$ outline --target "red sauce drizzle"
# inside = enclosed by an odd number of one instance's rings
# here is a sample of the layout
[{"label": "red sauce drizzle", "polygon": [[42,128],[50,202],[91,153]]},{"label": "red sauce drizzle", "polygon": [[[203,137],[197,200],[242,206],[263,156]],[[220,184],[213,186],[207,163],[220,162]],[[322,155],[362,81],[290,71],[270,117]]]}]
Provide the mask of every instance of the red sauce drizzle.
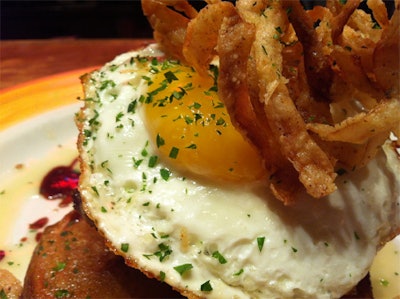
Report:
[{"label": "red sauce drizzle", "polygon": [[38,242],[39,242],[42,236],[43,232],[38,232],[35,236],[35,241]]},{"label": "red sauce drizzle", "polygon": [[[48,172],[42,180],[39,191],[43,197],[49,200],[60,200],[59,207],[67,207],[73,200],[73,193],[75,189],[77,189],[80,172],[76,170],[76,164],[79,160],[75,158],[69,166],[59,166],[55,167]],[[49,221],[49,217],[43,217],[29,224],[29,229],[37,231],[35,238],[36,242],[40,241],[43,232],[41,230],[45,228]],[[0,249],[0,262],[4,257],[6,252]],[[20,242],[25,242],[28,238],[23,237]]]},{"label": "red sauce drizzle", "polygon": [[0,262],[6,255],[6,254],[4,250],[0,250]]},{"label": "red sauce drizzle", "polygon": [[76,189],[78,185],[78,181],[80,173],[73,168],[77,162],[76,158],[70,165],[66,166],[60,166],[56,167],[49,171],[43,179],[41,183],[40,190],[40,194],[46,198],[50,200],[61,199],[59,206],[62,207],[68,206],[72,201],[72,192]]},{"label": "red sauce drizzle", "polygon": [[43,217],[34,222],[30,224],[29,223],[29,228],[32,229],[36,230],[39,229],[44,228],[47,224],[49,220],[49,218],[47,217]]}]

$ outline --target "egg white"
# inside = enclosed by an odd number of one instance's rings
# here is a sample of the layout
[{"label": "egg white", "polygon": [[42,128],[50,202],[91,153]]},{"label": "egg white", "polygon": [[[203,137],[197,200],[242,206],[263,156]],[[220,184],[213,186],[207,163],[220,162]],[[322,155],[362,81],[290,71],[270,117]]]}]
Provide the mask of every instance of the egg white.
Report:
[{"label": "egg white", "polygon": [[79,148],[82,166],[80,190],[86,212],[117,253],[125,257],[127,263],[168,283],[179,290],[201,297],[219,298],[336,298],[346,293],[365,276],[379,247],[391,237],[400,226],[399,214],[399,163],[393,150],[388,146],[363,170],[342,175],[337,180],[338,190],[326,199],[316,200],[303,194],[298,202],[290,207],[284,206],[271,195],[265,182],[219,184],[184,175],[160,159],[155,167],[148,167],[150,157],[158,155],[147,129],[142,105],[138,102],[134,113],[128,111],[128,105],[146,93],[147,83],[141,76],[153,76],[148,71],[138,68],[131,58],[138,55],[152,57],[162,55],[154,44],[143,50],[122,54],[85,79],[85,105],[77,117],[80,134]]}]

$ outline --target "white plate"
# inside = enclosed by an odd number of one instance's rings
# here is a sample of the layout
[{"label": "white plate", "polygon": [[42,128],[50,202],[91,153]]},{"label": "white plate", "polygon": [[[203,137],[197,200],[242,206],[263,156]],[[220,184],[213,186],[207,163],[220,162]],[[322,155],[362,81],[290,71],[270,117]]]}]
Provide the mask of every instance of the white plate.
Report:
[{"label": "white plate", "polygon": [[70,210],[71,206],[63,208],[59,207],[60,200],[48,200],[39,195],[39,188],[41,181],[49,170],[57,166],[68,165],[78,156],[76,145],[77,130],[73,122],[74,113],[79,109],[77,104],[54,110],[22,122],[0,133],[0,204],[1,208],[0,227],[0,250],[4,250],[6,255],[0,263],[0,267],[8,269],[22,281],[33,249],[36,244],[35,237],[42,229],[33,231],[29,229],[29,225],[39,219],[45,217],[49,218],[49,225],[57,221]]}]

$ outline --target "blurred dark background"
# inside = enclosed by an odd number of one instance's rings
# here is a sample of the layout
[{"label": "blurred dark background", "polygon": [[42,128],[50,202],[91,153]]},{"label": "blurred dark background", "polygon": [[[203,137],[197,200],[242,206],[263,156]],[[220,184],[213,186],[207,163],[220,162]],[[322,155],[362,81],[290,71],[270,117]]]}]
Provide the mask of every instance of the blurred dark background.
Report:
[{"label": "blurred dark background", "polygon": [[[0,18],[1,22],[0,27],[0,39],[33,39],[65,37],[82,38],[149,38],[152,36],[151,29],[141,10],[141,4],[139,0],[27,0],[0,0]],[[310,7],[313,3],[323,3],[323,0],[303,0],[304,6]],[[203,1],[190,1],[196,8],[200,8],[205,5]],[[387,2],[393,4],[393,0]],[[363,5],[365,8],[365,0]]]},{"label": "blurred dark background", "polygon": [[38,0],[0,0],[1,8],[1,39],[19,39],[42,38],[70,37],[81,38],[123,38],[132,37],[136,38],[151,37],[151,30],[142,12],[140,1],[132,0],[117,1],[105,0],[50,0],[46,1]]}]

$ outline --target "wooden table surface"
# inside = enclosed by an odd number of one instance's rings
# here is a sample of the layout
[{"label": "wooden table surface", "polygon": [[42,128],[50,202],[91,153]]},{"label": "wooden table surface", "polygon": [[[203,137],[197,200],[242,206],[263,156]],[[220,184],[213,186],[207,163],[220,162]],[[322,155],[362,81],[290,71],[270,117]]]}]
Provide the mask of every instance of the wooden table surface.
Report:
[{"label": "wooden table surface", "polygon": [[8,88],[31,80],[67,71],[94,66],[99,66],[109,61],[117,55],[150,43],[150,39],[86,39],[58,38],[56,39],[32,40],[12,40],[0,41],[0,89]]}]

